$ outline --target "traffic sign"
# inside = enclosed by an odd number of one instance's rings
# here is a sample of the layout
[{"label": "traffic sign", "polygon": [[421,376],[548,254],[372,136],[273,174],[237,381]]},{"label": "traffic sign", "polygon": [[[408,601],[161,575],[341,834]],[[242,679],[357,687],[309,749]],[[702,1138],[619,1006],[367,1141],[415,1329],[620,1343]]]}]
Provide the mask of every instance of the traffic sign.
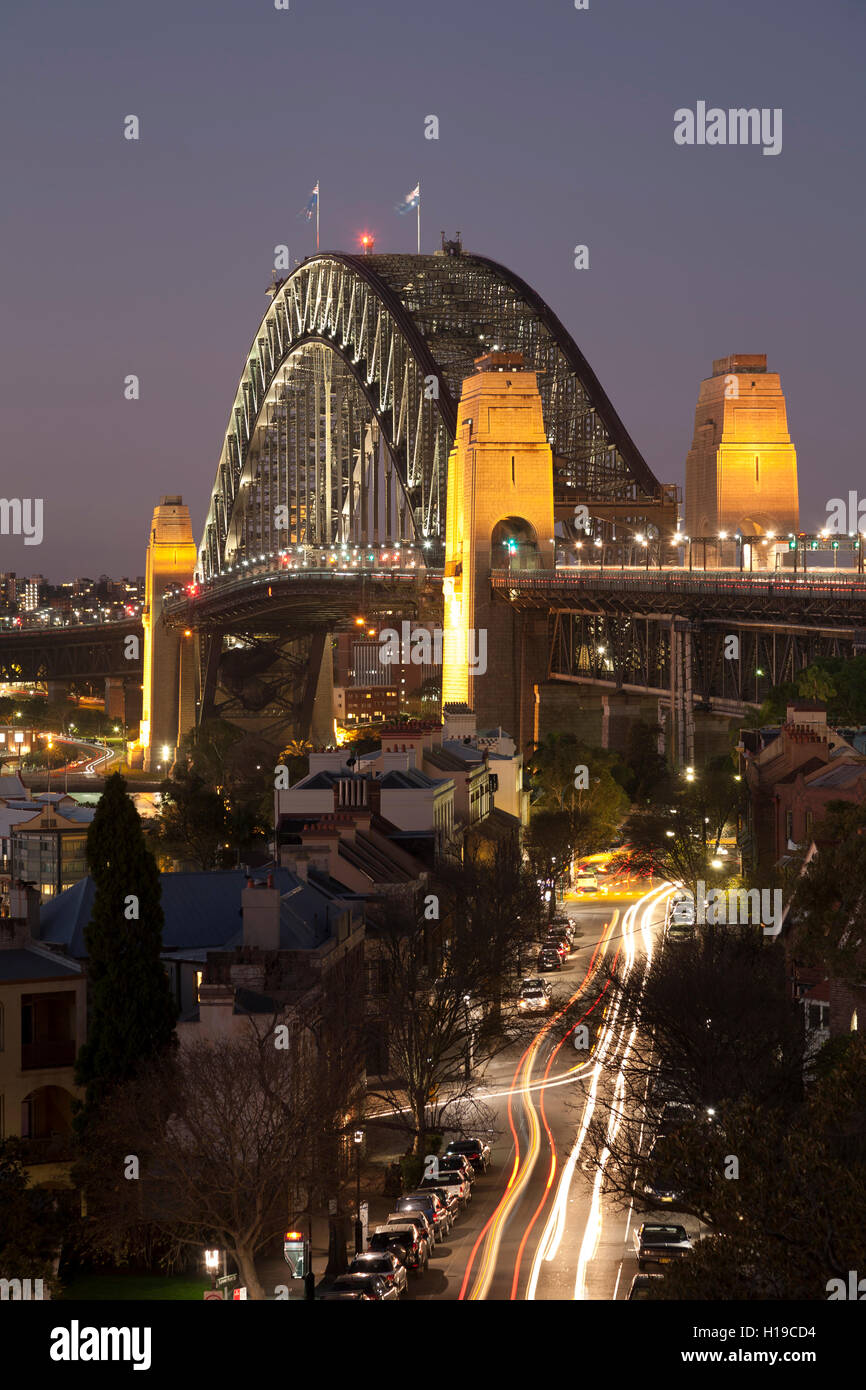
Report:
[{"label": "traffic sign", "polygon": [[203,1297],[204,1301],[224,1301],[223,1295],[216,1290],[208,1290],[204,1292]]},{"label": "traffic sign", "polygon": [[234,1282],[239,1277],[235,1272],[218,1277],[217,1282],[216,1280],[218,1286],[223,1286]]}]

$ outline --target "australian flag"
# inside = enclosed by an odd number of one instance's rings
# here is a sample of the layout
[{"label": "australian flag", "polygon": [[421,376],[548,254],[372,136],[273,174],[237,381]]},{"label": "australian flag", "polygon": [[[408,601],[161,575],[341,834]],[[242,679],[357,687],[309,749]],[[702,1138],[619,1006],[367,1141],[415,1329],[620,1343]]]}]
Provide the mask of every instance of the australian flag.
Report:
[{"label": "australian flag", "polygon": [[407,194],[404,201],[396,205],[396,211],[402,215],[407,213],[416,209],[420,201],[420,181],[413,190]]},{"label": "australian flag", "polygon": [[319,184],[318,182],[312,191],[307,204],[303,210],[303,214],[309,222],[316,211],[319,195]]}]

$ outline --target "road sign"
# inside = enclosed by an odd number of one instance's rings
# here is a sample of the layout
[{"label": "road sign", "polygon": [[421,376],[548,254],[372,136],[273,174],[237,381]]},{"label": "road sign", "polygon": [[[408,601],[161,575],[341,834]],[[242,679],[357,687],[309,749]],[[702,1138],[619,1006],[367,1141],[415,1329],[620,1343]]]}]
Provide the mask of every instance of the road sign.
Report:
[{"label": "road sign", "polygon": [[224,1301],[223,1295],[216,1290],[208,1290],[204,1292],[203,1297],[204,1301]]},{"label": "road sign", "polygon": [[248,1295],[246,1286],[242,1286],[233,1290],[233,1300],[247,1300]]},{"label": "road sign", "polygon": [[217,1282],[216,1280],[218,1286],[224,1286],[234,1282],[239,1277],[235,1272],[218,1277]]}]

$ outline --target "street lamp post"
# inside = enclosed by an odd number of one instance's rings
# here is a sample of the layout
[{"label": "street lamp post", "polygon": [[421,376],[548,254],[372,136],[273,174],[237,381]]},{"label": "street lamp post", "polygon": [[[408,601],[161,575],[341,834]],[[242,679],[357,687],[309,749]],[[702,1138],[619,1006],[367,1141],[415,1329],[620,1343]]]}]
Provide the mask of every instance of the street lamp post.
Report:
[{"label": "street lamp post", "polygon": [[355,1254],[363,1253],[364,1244],[363,1227],[361,1217],[360,1176],[361,1172],[361,1149],[364,1138],[364,1130],[356,1130],[353,1137],[356,1153],[356,1214],[354,1240],[355,1239]]}]

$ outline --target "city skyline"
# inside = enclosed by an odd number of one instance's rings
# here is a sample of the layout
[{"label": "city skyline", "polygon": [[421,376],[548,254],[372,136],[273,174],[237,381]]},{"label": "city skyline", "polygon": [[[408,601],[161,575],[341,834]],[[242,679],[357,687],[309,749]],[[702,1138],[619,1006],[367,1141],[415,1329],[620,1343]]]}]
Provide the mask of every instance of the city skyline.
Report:
[{"label": "city skyline", "polygon": [[[24,110],[30,75],[14,54],[38,43],[46,93],[10,153],[7,246],[16,274],[8,288],[2,362],[6,387],[3,494],[45,498],[43,544],[3,536],[1,569],[66,575],[137,572],[149,515],[160,493],[183,492],[199,540],[238,375],[264,308],[276,245],[288,244],[292,263],[315,251],[314,225],[298,216],[319,184],[322,249],[358,250],[362,231],[376,236],[375,250],[415,251],[415,217],[399,218],[394,207],[421,180],[423,252],[460,229],[466,248],[500,261],[532,284],[573,333],[657,478],[683,484],[698,384],[725,353],[764,352],[781,377],[800,465],[801,527],[817,530],[829,500],[858,487],[861,465],[851,423],[858,398],[857,210],[863,183],[849,176],[855,118],[855,62],[864,20],[848,6],[768,5],[761,16],[739,2],[720,12],[682,2],[654,12],[636,4],[578,12],[556,5],[439,6],[435,19],[385,3],[372,29],[359,11],[340,13],[341,45],[331,46],[321,10],[239,12],[227,2],[179,18],[166,3],[149,7],[147,24],[97,3],[54,16],[47,36],[32,12],[12,7],[4,89],[7,105]],[[675,111],[701,103],[784,111],[784,138],[778,158],[764,159],[760,148],[681,148],[674,141]],[[356,75],[379,67],[388,73],[387,100]],[[124,119],[133,112],[141,121],[139,141],[124,140]],[[140,400],[123,400],[126,375],[139,376]],[[577,245],[588,247],[588,269],[573,268]],[[430,114],[439,120],[438,140],[424,138]]]}]

